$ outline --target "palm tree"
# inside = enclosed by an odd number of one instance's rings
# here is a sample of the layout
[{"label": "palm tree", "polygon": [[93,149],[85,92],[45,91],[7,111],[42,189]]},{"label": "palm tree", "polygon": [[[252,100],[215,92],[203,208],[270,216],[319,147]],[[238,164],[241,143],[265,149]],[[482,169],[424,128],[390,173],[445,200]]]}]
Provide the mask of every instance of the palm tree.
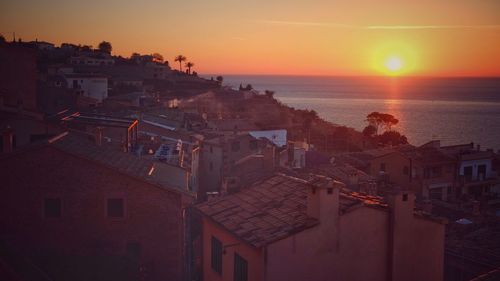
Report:
[{"label": "palm tree", "polygon": [[187,58],[186,57],[182,55],[179,55],[175,57],[175,61],[178,62],[179,62],[179,69],[181,73],[182,71],[182,62],[186,61]]},{"label": "palm tree", "polygon": [[187,62],[185,65],[186,68],[187,66],[188,70],[188,74],[191,74],[191,69],[195,64],[191,62]]}]

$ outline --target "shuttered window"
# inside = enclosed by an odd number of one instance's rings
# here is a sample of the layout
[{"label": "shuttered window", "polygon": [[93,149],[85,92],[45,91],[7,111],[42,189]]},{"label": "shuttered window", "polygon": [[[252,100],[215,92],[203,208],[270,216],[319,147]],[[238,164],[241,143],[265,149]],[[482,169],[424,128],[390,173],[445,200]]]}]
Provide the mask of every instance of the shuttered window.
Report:
[{"label": "shuttered window", "polygon": [[213,270],[220,274],[222,274],[222,243],[217,238],[213,237],[212,236],[211,247],[211,266]]},{"label": "shuttered window", "polygon": [[234,260],[234,281],[247,281],[248,279],[248,264],[246,260],[239,255],[235,253]]}]

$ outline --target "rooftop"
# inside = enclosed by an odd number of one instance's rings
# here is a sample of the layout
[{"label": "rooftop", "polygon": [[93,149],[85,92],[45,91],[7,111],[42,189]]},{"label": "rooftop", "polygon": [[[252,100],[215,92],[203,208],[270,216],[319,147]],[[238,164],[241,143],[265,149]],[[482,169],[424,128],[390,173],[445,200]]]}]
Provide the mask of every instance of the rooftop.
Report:
[{"label": "rooftop", "polygon": [[49,141],[52,146],[67,153],[94,161],[105,166],[109,167],[131,176],[170,190],[188,194],[189,192],[185,190],[173,187],[167,182],[162,181],[161,177],[157,177],[154,173],[155,172],[154,165],[155,161],[149,157],[140,157],[130,153],[123,152],[120,148],[109,145],[104,142],[101,146],[96,145],[93,136],[75,132],[70,132],[61,135]]},{"label": "rooftop", "polygon": [[[307,215],[307,190],[312,186],[321,185],[326,177],[315,177],[308,181],[280,174],[276,174],[251,186],[237,193],[205,202],[196,206],[201,213],[243,241],[255,247],[260,247],[282,239],[318,224],[318,220]],[[342,190],[340,196],[340,205],[341,213],[346,213],[351,207],[362,205],[384,208],[388,207],[379,197],[369,196],[358,193]]]}]

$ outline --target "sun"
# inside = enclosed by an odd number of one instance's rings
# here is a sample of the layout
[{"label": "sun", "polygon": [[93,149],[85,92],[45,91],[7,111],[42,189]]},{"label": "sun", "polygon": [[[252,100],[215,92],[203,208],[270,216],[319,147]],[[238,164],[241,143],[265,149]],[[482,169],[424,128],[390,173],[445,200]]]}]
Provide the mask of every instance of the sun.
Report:
[{"label": "sun", "polygon": [[375,46],[372,50],[372,61],[371,59],[372,68],[378,73],[387,76],[402,76],[414,74],[418,71],[417,61],[419,62],[417,54],[417,46],[406,42],[387,41]]},{"label": "sun", "polygon": [[395,74],[402,70],[404,65],[402,60],[400,57],[394,56],[390,56],[392,57],[387,58],[384,65],[385,65],[386,69],[392,73]]}]

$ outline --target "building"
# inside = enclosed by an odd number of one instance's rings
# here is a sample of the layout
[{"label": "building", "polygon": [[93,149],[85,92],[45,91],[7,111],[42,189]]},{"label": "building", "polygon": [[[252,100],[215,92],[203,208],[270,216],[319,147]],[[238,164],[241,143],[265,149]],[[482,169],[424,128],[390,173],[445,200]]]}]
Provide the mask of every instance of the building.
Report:
[{"label": "building", "polygon": [[30,260],[52,280],[73,280],[88,277],[92,280],[182,280],[184,272],[184,230],[187,226],[184,217],[184,209],[193,199],[192,194],[184,190],[169,186],[156,169],[154,161],[128,153],[108,142],[101,142],[97,136],[74,132],[59,135],[42,144],[31,146],[0,158],[0,167],[2,183],[2,195],[0,201],[0,235],[2,242],[8,243],[19,254]]},{"label": "building", "polygon": [[422,199],[431,199],[448,200],[448,195],[452,195],[456,188],[456,180],[455,159],[432,147],[423,147],[402,151],[394,151],[371,159],[370,164],[370,175],[380,180],[393,183],[401,188],[414,191],[417,196]]},{"label": "building", "polygon": [[315,177],[307,181],[283,175],[275,175],[235,194],[213,199],[195,206],[202,217],[202,270],[204,280],[379,280],[443,280],[444,240],[444,225],[442,221],[414,210],[414,196],[410,193],[392,194],[385,204],[380,198],[347,191],[342,188],[342,184],[325,177]]},{"label": "building", "polygon": [[38,73],[37,75],[36,49],[19,46],[15,43],[9,44],[0,44],[0,104],[11,107],[20,108],[29,111],[37,111],[37,85]]},{"label": "building", "polygon": [[103,103],[101,102],[108,97],[108,81],[107,77],[99,75],[87,74],[66,74],[65,77],[68,87],[76,90],[78,94],[82,96],[91,98],[95,100],[99,103]]},{"label": "building", "polygon": [[99,56],[86,56],[84,55],[71,57],[70,59],[70,63],[74,65],[99,66],[107,66],[114,65],[115,61],[114,60],[110,55],[106,55],[100,52]]},{"label": "building", "polygon": [[[204,183],[200,185],[201,199],[206,192],[220,192],[225,182],[226,176],[229,181],[229,185],[238,184],[232,180],[241,173],[248,173],[251,171],[257,172],[261,169],[273,171],[275,163],[274,147],[268,145],[268,140],[257,139],[246,133],[237,134],[208,138],[202,142],[200,153],[200,182]],[[255,166],[255,160],[251,160],[254,164],[248,165],[251,155],[265,158],[266,165],[262,166],[259,159]]]}]

